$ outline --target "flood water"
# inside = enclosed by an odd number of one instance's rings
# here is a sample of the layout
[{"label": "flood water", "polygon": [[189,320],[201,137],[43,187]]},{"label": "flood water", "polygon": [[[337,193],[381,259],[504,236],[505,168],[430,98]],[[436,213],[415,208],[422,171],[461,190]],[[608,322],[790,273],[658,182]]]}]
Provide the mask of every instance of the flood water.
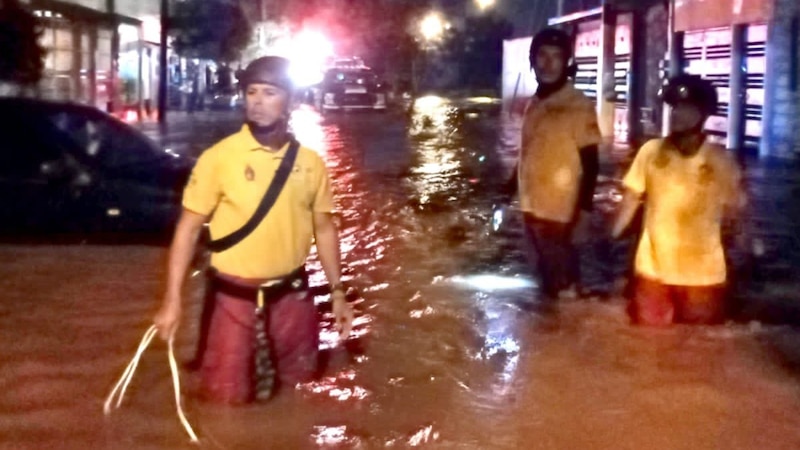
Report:
[{"label": "flood water", "polygon": [[[346,114],[323,117],[304,107],[295,113],[292,126],[303,143],[321,152],[333,174],[347,278],[360,294],[355,332],[349,342],[338,342],[327,320],[321,336],[326,370],[319,381],[284,390],[269,403],[231,409],[202,403],[191,395],[193,375],[183,371],[185,413],[201,439],[201,449],[425,448],[466,449],[800,449],[800,382],[775,353],[776,342],[789,349],[799,342],[794,327],[736,321],[720,327],[684,327],[656,330],[629,326],[621,298],[563,301],[552,307],[538,302],[536,283],[525,260],[518,222],[511,217],[502,232],[494,233],[489,222],[494,193],[505,178],[513,155],[513,126],[482,98],[464,104],[429,96],[419,100],[412,114]],[[145,245],[0,245],[0,449],[192,449],[176,415],[164,343],[154,341],[137,370],[122,407],[105,418],[102,403],[127,364],[157,308],[164,278],[166,249]],[[586,275],[595,286],[609,288],[624,271],[626,244],[604,245],[599,238],[586,249]],[[182,362],[193,356],[203,283],[197,276],[190,281],[186,317],[175,348]],[[613,183],[605,182],[598,192],[595,231],[602,230],[604,213],[614,208]],[[769,252],[797,238],[786,232],[766,240]],[[790,291],[788,281],[772,291]],[[327,298],[316,299],[324,312]],[[318,272],[311,284],[324,282]],[[319,271],[314,257],[308,267]]]}]

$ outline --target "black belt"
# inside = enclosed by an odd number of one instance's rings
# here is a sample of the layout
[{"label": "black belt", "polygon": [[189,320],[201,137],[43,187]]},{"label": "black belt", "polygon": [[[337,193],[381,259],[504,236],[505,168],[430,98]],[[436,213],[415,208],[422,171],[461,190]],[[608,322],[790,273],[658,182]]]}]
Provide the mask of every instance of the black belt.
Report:
[{"label": "black belt", "polygon": [[265,300],[277,299],[291,292],[305,291],[308,290],[308,277],[304,266],[303,265],[286,276],[272,281],[269,281],[257,286],[240,284],[220,277],[214,268],[209,270],[209,278],[210,287],[213,292],[218,292],[239,299],[256,302],[260,291],[262,293]]}]

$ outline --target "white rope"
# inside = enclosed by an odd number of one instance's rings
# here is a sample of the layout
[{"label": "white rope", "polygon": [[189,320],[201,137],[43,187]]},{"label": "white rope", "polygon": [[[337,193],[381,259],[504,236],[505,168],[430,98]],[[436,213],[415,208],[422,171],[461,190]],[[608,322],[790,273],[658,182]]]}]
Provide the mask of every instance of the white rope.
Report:
[{"label": "white rope", "polygon": [[172,377],[177,413],[180,420],[190,438],[191,442],[197,443],[199,440],[191,426],[186,418],[182,407],[179,374],[176,360],[174,355],[173,346],[173,336],[170,336],[168,343],[168,354]]},{"label": "white rope", "polygon": [[[145,333],[133,358],[114,387],[104,403],[104,414],[107,415],[111,413],[111,405],[116,395],[118,395],[114,408],[119,408],[123,399],[126,390],[138,365],[141,356],[147,348],[157,332],[156,326],[152,325]],[[176,360],[174,355],[173,336],[168,341],[168,357],[172,377],[177,413],[182,424],[190,438],[191,442],[196,443],[200,441],[185,416],[181,403],[179,374]]]}]

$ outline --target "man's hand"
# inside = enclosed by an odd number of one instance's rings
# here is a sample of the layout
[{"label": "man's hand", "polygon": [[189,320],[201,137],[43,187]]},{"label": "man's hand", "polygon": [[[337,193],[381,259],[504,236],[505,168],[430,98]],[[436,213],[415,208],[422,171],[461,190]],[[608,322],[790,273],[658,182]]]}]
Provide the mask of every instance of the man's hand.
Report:
[{"label": "man's hand", "polygon": [[179,298],[173,298],[168,295],[164,300],[160,309],[154,318],[153,321],[158,330],[158,334],[163,340],[167,340],[171,338],[177,330],[180,322],[181,311],[180,300]]},{"label": "man's hand", "polygon": [[339,332],[339,337],[343,340],[348,338],[352,329],[352,325],[354,317],[352,306],[346,301],[344,290],[336,290],[331,294],[332,302],[332,309],[335,319],[335,327]]}]

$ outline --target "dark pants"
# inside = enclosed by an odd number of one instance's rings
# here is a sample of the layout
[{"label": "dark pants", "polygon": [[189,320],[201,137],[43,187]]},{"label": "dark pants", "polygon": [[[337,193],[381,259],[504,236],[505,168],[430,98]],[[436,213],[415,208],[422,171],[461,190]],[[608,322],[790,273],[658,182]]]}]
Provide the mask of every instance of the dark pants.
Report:
[{"label": "dark pants", "polygon": [[538,276],[542,293],[552,299],[557,298],[560,291],[574,285],[578,286],[580,279],[579,257],[572,241],[572,233],[575,223],[563,223],[540,219],[528,214],[524,214],[524,227],[529,249],[530,259],[538,268]]},{"label": "dark pants", "polygon": [[[255,334],[255,302],[218,290],[212,293],[214,302],[210,315],[201,369],[201,393],[206,399],[220,403],[245,403],[253,400],[255,395],[253,374],[254,370]],[[271,356],[280,384],[291,386],[297,383],[311,380],[316,375],[318,359],[319,318],[313,300],[313,295],[307,290],[287,290],[268,300],[268,311],[265,327],[268,332],[271,342]],[[249,280],[222,274],[216,276],[228,283],[248,288],[259,285],[262,280]]]}]

